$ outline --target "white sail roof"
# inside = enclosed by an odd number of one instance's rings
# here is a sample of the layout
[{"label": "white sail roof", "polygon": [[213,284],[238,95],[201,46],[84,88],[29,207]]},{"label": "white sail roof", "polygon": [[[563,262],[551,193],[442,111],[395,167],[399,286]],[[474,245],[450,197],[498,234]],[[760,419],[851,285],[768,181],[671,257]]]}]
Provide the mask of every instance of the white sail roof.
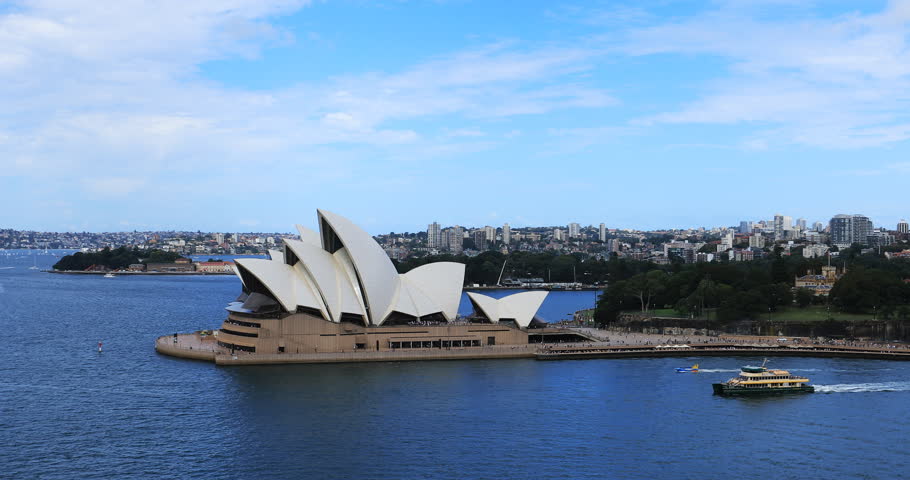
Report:
[{"label": "white sail roof", "polygon": [[[325,243],[333,232],[347,251],[356,273],[360,286],[370,322],[377,326],[389,312],[399,287],[399,275],[393,264],[378,243],[365,231],[361,229],[345,218],[328,211],[317,210],[322,232],[323,248],[329,250],[330,246]],[[332,232],[326,232],[326,223]]]},{"label": "white sail roof", "polygon": [[333,254],[339,273],[339,277],[345,280],[340,280],[342,312],[366,315],[365,303],[361,289],[354,270],[354,267],[346,249],[342,248],[337,251]]},{"label": "white sail roof", "polygon": [[460,304],[465,268],[465,264],[454,262],[437,262],[420,266],[400,276],[420,290],[446,317],[450,322],[456,318],[459,304]]},{"label": "white sail roof", "polygon": [[266,287],[286,311],[293,312],[300,306],[322,310],[324,309],[322,302],[317,297],[305,280],[295,273],[294,269],[282,262],[266,259],[235,259],[236,264],[245,269]]},{"label": "white sail roof", "polygon": [[493,323],[497,323],[502,320],[514,320],[519,326],[524,328],[528,327],[545,299],[548,292],[544,291],[528,291],[507,296],[499,299],[473,292],[468,292],[468,296],[475,308],[479,308],[482,314],[488,318]]},{"label": "white sail roof", "polygon": [[349,280],[344,268],[333,255],[327,252],[317,245],[292,239],[286,239],[285,243],[298,258],[300,268],[307,272],[313,280],[316,289],[324,300],[329,312],[328,318],[338,323],[342,313],[352,313],[361,315],[365,313],[356,298],[354,287]]},{"label": "white sail roof", "polygon": [[301,241],[315,245],[321,245],[321,242],[319,233],[311,229],[305,227],[301,225],[297,224],[295,226],[298,232]]},{"label": "white sail roof", "polygon": [[394,265],[372,236],[345,218],[331,212],[317,210],[320,229],[319,233],[298,225],[297,230],[301,239],[284,239],[286,251],[269,250],[270,259],[238,259],[236,272],[247,289],[266,290],[287,312],[294,312],[300,307],[318,309],[326,320],[340,322],[344,314],[357,316],[374,325],[382,324],[393,311],[417,317],[441,313],[449,320],[455,320],[460,300],[465,268],[463,264],[451,262],[439,262],[418,267],[405,274],[398,274]]},{"label": "white sail roof", "polygon": [[416,317],[420,317],[442,312],[442,306],[434,301],[415,283],[402,276],[397,301],[393,310]]},{"label": "white sail roof", "polygon": [[268,255],[270,259],[278,262],[283,263],[285,262],[284,252],[282,251],[273,249],[269,249],[268,251]]}]

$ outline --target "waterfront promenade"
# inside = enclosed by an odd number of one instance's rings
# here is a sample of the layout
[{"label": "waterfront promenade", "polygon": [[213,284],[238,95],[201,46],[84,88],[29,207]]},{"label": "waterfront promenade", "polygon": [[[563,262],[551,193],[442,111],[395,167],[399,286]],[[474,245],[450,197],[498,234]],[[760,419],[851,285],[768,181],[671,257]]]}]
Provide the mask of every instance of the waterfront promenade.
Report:
[{"label": "waterfront promenade", "polygon": [[162,272],[154,271],[150,272],[144,271],[92,271],[70,270],[59,270],[50,269],[41,271],[44,273],[49,273],[67,275],[88,275],[103,276],[107,274],[113,274],[116,276],[200,276],[223,275],[236,275],[232,272],[193,271],[191,272]]},{"label": "waterfront promenade", "polygon": [[781,346],[766,344],[707,343],[648,346],[644,345],[620,346],[598,345],[561,347],[555,346],[540,348],[534,356],[540,360],[558,360],[606,358],[722,356],[783,356],[878,359],[887,360],[910,360],[910,349],[850,347],[816,344]]},{"label": "waterfront promenade", "polygon": [[434,348],[387,351],[357,351],[334,353],[280,353],[272,354],[232,352],[218,346],[215,336],[198,332],[185,334],[171,335],[159,337],[156,341],[156,349],[159,353],[182,358],[210,361],[220,365],[244,365],[310,363],[395,362],[401,361],[530,358],[542,360],[645,357],[738,356],[781,356],[834,357],[895,360],[910,360],[910,349],[907,345],[866,342],[824,342],[801,338],[782,341],[775,337],[739,336],[728,335],[715,337],[683,336],[629,333],[591,329],[582,329],[584,333],[600,340],[596,342],[561,344],[533,344],[517,346],[509,345],[439,349]]}]

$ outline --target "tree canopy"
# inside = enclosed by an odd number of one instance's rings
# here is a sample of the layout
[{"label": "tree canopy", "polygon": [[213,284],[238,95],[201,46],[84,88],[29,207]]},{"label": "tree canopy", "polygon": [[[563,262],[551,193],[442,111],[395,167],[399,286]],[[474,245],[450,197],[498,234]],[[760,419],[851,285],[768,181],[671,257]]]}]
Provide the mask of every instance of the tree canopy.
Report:
[{"label": "tree canopy", "polygon": [[177,253],[154,250],[140,250],[136,248],[131,249],[122,246],[115,249],[105,248],[96,252],[78,252],[62,257],[52,268],[56,270],[62,270],[79,271],[87,269],[93,265],[102,266],[112,269],[126,269],[130,264],[147,263],[164,263],[173,262],[181,256]]},{"label": "tree canopy", "polygon": [[721,322],[758,318],[763,314],[794,305],[805,307],[812,303],[829,301],[833,307],[841,311],[855,313],[881,312],[882,317],[906,315],[910,317],[910,260],[892,260],[873,254],[860,254],[860,248],[843,249],[837,263],[842,270],[846,265],[847,272],[834,286],[828,298],[814,296],[808,289],[794,289],[795,277],[817,272],[829,261],[825,258],[807,259],[801,256],[788,256],[779,251],[768,258],[747,262],[714,262],[708,263],[659,265],[629,260],[615,260],[607,263],[609,286],[599,300],[595,317],[599,323],[610,323],[616,320],[620,312],[633,310],[645,312],[655,309],[673,309],[680,314],[700,316],[708,309],[714,309]]}]

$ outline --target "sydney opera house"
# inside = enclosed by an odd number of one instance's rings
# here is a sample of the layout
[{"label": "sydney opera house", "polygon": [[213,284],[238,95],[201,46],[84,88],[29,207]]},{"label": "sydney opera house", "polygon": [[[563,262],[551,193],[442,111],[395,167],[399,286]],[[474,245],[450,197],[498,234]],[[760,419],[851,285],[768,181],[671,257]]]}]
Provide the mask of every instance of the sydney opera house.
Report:
[{"label": "sydney opera house", "polygon": [[228,314],[217,334],[218,346],[225,351],[264,354],[289,354],[487,347],[491,345],[528,345],[530,332],[541,323],[534,316],[548,293],[534,291],[515,294],[499,299],[471,292],[467,294],[475,312],[469,317],[457,318],[464,279],[464,264],[449,262],[431,263],[400,274],[378,243],[366,232],[345,218],[330,212],[317,210],[319,232],[298,226],[299,239],[285,239],[283,250],[270,251],[270,259],[237,259],[236,268],[242,284],[242,295],[227,306]]}]

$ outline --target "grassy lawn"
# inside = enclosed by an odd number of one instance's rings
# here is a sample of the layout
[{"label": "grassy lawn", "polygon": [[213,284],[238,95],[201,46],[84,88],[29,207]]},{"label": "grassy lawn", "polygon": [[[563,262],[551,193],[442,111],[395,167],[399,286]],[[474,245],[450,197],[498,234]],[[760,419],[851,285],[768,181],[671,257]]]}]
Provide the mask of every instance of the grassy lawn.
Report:
[{"label": "grassy lawn", "polygon": [[[799,322],[824,321],[829,317],[825,306],[809,306],[803,309],[794,307],[780,310],[771,314],[771,319],[777,321],[781,320]],[[862,314],[844,313],[831,310],[830,317],[837,321],[859,321],[872,320],[873,316],[871,313]]]},{"label": "grassy lawn", "polygon": [[[825,306],[809,306],[803,309],[797,307],[783,308],[771,313],[771,321],[783,321],[804,322],[825,321],[828,317],[828,313]],[[832,310],[830,313],[831,318],[836,321],[861,321],[872,320],[873,316],[871,313],[859,314],[847,313],[843,313]],[[673,309],[652,309],[649,313],[655,316],[665,317],[688,318],[687,316],[681,315]],[[709,319],[716,319],[716,314],[713,309],[706,309],[706,314]],[[764,313],[753,319],[767,321],[768,319],[768,314]],[[637,311],[626,311],[626,313],[641,313]]]},{"label": "grassy lawn", "polygon": [[652,309],[648,312],[654,316],[669,317],[673,317],[688,318],[684,315],[680,315],[676,310],[672,309]]}]

